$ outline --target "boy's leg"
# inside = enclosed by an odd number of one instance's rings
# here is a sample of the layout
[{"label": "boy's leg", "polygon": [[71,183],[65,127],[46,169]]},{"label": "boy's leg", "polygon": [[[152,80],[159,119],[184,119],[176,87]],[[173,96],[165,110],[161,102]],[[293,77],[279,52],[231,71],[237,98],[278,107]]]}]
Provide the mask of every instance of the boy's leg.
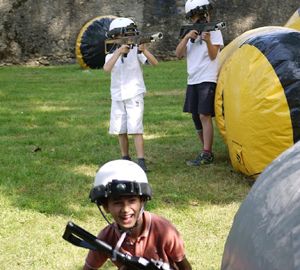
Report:
[{"label": "boy's leg", "polygon": [[192,86],[188,86],[187,91],[189,90],[189,101],[186,106],[187,108],[183,111],[192,112],[198,111],[200,120],[196,116],[193,112],[193,120],[197,131],[201,130],[196,126],[200,126],[199,120],[203,129],[203,134],[198,132],[198,136],[201,142],[203,142],[203,152],[193,161],[188,161],[188,165],[195,166],[207,164],[211,164],[214,158],[211,152],[212,150],[213,139],[214,133],[212,120],[212,116],[214,116],[214,102],[216,83],[205,82],[200,84]]},{"label": "boy's leg", "polygon": [[206,115],[200,114],[200,118],[203,128],[203,150],[209,152],[213,151],[212,150],[213,138],[214,133],[212,120],[211,115]]},{"label": "boy's leg", "polygon": [[138,158],[144,158],[144,145],[143,134],[133,134],[134,142],[137,153]]},{"label": "boy's leg", "polygon": [[119,143],[121,151],[123,157],[129,157],[129,143],[127,134],[120,134],[118,135]]},{"label": "boy's leg", "polygon": [[144,150],[143,127],[143,117],[144,107],[143,94],[141,94],[131,99],[126,101],[127,121],[127,133],[133,136],[134,142],[135,147],[136,149],[138,160],[137,164],[146,172],[148,171],[146,167],[144,156]]},{"label": "boy's leg", "polygon": [[197,131],[197,134],[199,139],[202,146],[204,146],[203,129],[202,131]]},{"label": "boy's leg", "polygon": [[125,102],[123,101],[118,101],[112,100],[111,109],[110,126],[109,133],[112,134],[118,135],[118,138],[122,156],[122,159],[131,160],[130,156],[129,155],[129,143],[127,133],[127,119],[125,106]]},{"label": "boy's leg", "polygon": [[146,163],[144,157],[144,145],[143,134],[133,134],[134,142],[137,153],[138,159],[137,163],[145,172],[149,171],[146,166]]},{"label": "boy's leg", "polygon": [[203,148],[204,143],[203,142],[203,128],[201,123],[200,116],[199,114],[192,114],[192,117],[196,130],[198,136],[201,144]]},{"label": "boy's leg", "polygon": [[193,161],[189,161],[186,163],[190,166],[197,166],[201,165],[212,164],[214,158],[212,153],[213,135],[214,135],[213,126],[211,115],[204,115],[200,114],[200,118],[203,128],[203,152]]}]

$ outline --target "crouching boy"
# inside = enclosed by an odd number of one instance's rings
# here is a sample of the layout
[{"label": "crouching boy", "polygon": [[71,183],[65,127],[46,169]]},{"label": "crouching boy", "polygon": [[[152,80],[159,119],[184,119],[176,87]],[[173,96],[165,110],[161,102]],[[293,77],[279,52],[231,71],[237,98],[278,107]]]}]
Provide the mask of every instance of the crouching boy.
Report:
[{"label": "crouching boy", "polygon": [[[109,225],[99,232],[98,238],[121,252],[130,254],[131,256],[142,257],[150,261],[152,258],[156,260],[161,259],[170,265],[172,269],[188,270],[192,269],[186,257],[184,242],[182,237],[175,227],[168,220],[158,215],[143,210],[148,200],[152,199],[152,189],[148,182],[146,174],[141,167],[132,161],[122,160],[115,160],[107,163],[100,168],[95,177],[94,187],[91,191],[90,195],[91,201],[96,203],[102,215]],[[106,255],[97,251],[91,250],[88,253],[83,270],[98,269],[110,258]],[[118,262],[110,259],[118,268],[127,269]],[[113,222],[109,222],[108,214],[113,218]]]}]

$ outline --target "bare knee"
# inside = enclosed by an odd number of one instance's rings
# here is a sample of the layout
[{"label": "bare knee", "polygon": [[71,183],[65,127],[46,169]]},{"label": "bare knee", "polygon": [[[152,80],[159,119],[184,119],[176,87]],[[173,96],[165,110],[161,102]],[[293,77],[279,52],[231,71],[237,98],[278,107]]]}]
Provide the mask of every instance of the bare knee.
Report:
[{"label": "bare knee", "polygon": [[200,115],[200,119],[202,123],[202,124],[208,122],[206,121],[211,121],[211,115],[201,114]]}]

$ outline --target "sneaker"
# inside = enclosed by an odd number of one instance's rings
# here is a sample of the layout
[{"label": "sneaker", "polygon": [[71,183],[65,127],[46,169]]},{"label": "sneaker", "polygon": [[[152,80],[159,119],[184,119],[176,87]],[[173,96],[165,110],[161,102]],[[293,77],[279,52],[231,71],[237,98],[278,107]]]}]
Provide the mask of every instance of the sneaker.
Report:
[{"label": "sneaker", "polygon": [[124,160],[128,160],[131,161],[131,157],[129,156],[122,156],[123,161]]},{"label": "sneaker", "polygon": [[145,159],[143,158],[138,158],[138,162],[137,163],[144,171],[145,172],[149,171],[146,166]]},{"label": "sneaker", "polygon": [[214,157],[212,153],[211,155],[205,152],[203,152],[193,161],[189,161],[186,163],[190,166],[196,166],[212,164],[214,159]]}]

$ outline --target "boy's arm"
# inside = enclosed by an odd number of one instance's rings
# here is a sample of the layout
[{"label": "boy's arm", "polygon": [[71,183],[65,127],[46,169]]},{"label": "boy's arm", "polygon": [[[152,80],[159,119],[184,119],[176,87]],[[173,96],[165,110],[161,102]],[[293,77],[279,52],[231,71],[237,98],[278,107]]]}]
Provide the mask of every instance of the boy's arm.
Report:
[{"label": "boy's arm", "polygon": [[203,39],[206,43],[208,51],[209,56],[211,60],[214,60],[217,56],[218,52],[220,48],[220,45],[214,45],[211,43],[210,36],[211,35],[210,32],[202,32],[202,41]]},{"label": "boy's arm", "polygon": [[156,66],[158,65],[158,61],[157,60],[146,48],[146,44],[145,43],[140,45],[139,44],[138,50],[142,52],[143,52],[144,56],[145,55],[149,62],[151,66],[157,67]]},{"label": "boy's arm", "polygon": [[118,59],[121,54],[125,54],[129,53],[130,49],[130,46],[125,44],[124,44],[119,48],[117,49],[111,58],[107,61],[103,67],[104,71],[107,72],[111,72],[111,71],[113,68]]},{"label": "boy's arm", "polygon": [[184,258],[182,261],[178,262],[176,262],[177,267],[178,265],[179,270],[192,270],[192,268],[190,264],[187,259],[188,258]]},{"label": "boy's arm", "polygon": [[186,51],[186,46],[190,38],[196,39],[198,36],[198,32],[196,30],[192,30],[187,34],[185,36],[178,45],[176,49],[175,55],[179,58],[181,58],[184,54]]}]

